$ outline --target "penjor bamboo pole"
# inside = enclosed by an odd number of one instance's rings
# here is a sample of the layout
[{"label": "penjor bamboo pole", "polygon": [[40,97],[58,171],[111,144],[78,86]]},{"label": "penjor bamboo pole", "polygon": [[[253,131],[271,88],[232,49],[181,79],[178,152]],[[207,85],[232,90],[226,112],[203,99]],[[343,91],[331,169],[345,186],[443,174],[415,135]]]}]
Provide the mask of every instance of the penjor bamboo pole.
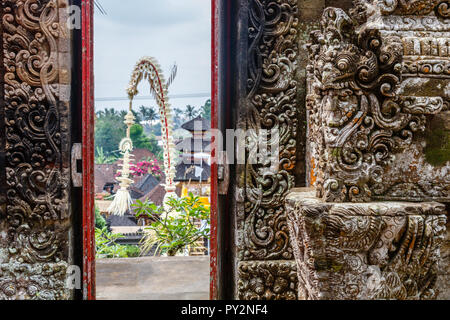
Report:
[{"label": "penjor bamboo pole", "polygon": [[[127,137],[123,139],[119,147],[123,155],[123,159],[122,170],[120,170],[120,177],[116,179],[120,182],[120,188],[116,195],[114,200],[108,210],[111,214],[124,215],[131,205],[131,197],[128,190],[133,182],[130,178],[130,164],[132,156],[131,152],[133,148],[132,142],[130,138],[130,131],[135,119],[132,112],[132,105],[133,99],[138,93],[137,87],[142,79],[147,79],[150,84],[150,90],[156,100],[160,110],[164,151],[164,166],[166,178],[165,185],[166,194],[164,200],[165,208],[169,197],[176,197],[176,188],[174,183],[175,173],[174,161],[175,157],[174,146],[172,134],[172,123],[171,110],[168,98],[168,84],[164,79],[158,63],[154,58],[148,57],[144,57],[138,61],[133,72],[129,86],[127,90],[130,101],[129,107],[129,111],[125,118],[125,124],[127,124]],[[176,74],[172,74],[170,82]]]}]

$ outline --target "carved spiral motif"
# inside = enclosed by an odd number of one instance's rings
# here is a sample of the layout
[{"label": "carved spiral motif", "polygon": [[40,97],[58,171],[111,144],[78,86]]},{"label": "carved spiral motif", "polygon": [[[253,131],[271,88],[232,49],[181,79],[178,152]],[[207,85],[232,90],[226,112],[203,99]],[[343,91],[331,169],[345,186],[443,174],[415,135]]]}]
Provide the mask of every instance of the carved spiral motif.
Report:
[{"label": "carved spiral motif", "polygon": [[[0,236],[0,241],[8,251],[8,257],[3,257],[9,265],[22,264],[17,270],[5,271],[5,266],[0,266],[0,299],[23,298],[36,298],[38,291],[43,297],[58,298],[68,298],[63,279],[54,280],[53,285],[45,285],[38,280],[41,266],[46,263],[65,263],[69,258],[68,230],[70,213],[69,208],[69,162],[68,155],[70,150],[69,127],[69,96],[66,80],[60,79],[62,71],[70,72],[70,68],[60,56],[60,52],[64,51],[70,42],[66,21],[62,14],[67,2],[54,0],[1,0],[2,60],[0,70],[4,104],[4,120],[5,144],[5,191],[6,197],[0,205],[5,208],[1,216],[7,233]],[[19,275],[29,272],[26,277]]]},{"label": "carved spiral motif", "polygon": [[[246,167],[247,177],[245,189],[245,207],[246,214],[244,226],[243,256],[245,260],[292,259],[283,205],[284,197],[293,186],[294,178],[292,174],[296,160],[297,111],[295,102],[297,85],[294,76],[297,66],[296,40],[297,36],[298,13],[297,2],[292,0],[267,1],[263,0],[251,0],[249,10],[249,35],[247,99],[250,103],[247,141],[246,148]],[[277,169],[272,165],[277,163]]]},{"label": "carved spiral motif", "polygon": [[446,19],[450,18],[450,2],[448,1],[441,1],[436,7],[436,15],[439,17]]},{"label": "carved spiral motif", "polygon": [[416,15],[426,15],[433,11],[433,9],[440,7],[442,3],[444,3],[447,1],[437,0],[382,0],[377,2],[382,14],[390,14],[397,13],[395,14]]}]

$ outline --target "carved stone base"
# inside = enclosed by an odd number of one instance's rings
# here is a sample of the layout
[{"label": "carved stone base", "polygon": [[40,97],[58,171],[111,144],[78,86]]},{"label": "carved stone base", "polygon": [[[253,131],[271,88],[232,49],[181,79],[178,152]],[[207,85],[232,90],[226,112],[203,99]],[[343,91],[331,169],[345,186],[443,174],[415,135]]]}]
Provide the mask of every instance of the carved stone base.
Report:
[{"label": "carved stone base", "polygon": [[352,204],[348,203],[325,203],[314,196],[314,192],[297,190],[293,192],[287,197],[286,204],[292,246],[297,264],[299,299],[316,300],[322,299],[343,300],[403,299],[435,299],[438,294],[437,290],[438,264],[441,260],[440,249],[446,230],[446,210],[444,205],[434,202],[420,203],[376,202]]},{"label": "carved stone base", "polygon": [[67,285],[67,270],[68,266],[66,262],[52,263],[38,263],[32,264],[14,263],[10,263],[4,264],[0,264],[0,300],[68,300],[72,298],[73,291]]},{"label": "carved stone base", "polygon": [[296,272],[295,261],[283,260],[277,261],[244,261],[239,263],[238,270],[239,280],[238,278],[237,295],[239,300],[297,300],[297,283],[298,281]]}]

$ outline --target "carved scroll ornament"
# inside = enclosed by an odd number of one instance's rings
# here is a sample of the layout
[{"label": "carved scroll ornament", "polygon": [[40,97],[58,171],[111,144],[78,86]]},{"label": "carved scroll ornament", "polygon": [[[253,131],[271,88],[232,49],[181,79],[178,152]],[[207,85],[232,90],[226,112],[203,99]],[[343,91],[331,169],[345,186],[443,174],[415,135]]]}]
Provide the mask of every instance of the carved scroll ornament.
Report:
[{"label": "carved scroll ornament", "polygon": [[[248,67],[247,94],[248,108],[246,152],[245,215],[242,252],[244,260],[264,260],[291,259],[292,257],[283,205],[284,197],[294,185],[293,171],[296,161],[296,137],[298,129],[296,95],[297,83],[294,78],[297,67],[297,42],[298,9],[296,0],[250,0],[249,4],[248,51]],[[276,130],[276,135],[262,135],[261,130]],[[276,144],[278,148],[260,150],[259,145],[271,146]],[[275,159],[278,168],[273,168],[271,159]]]},{"label": "carved scroll ornament", "polygon": [[66,27],[67,19],[64,8],[69,4],[65,1],[47,0],[1,0],[1,13],[3,54],[1,64],[3,99],[5,138],[4,152],[5,156],[5,182],[3,200],[0,209],[0,299],[67,299],[70,295],[63,280],[70,257],[69,250],[70,246],[69,233],[70,226],[69,195],[70,164],[69,115],[71,61],[70,56],[70,35]]},{"label": "carved scroll ornament", "polygon": [[[375,198],[395,197],[395,185],[406,190],[398,198],[407,198],[407,183],[391,182],[386,180],[386,168],[390,168],[396,160],[396,155],[414,146],[413,142],[425,131],[428,116],[436,115],[443,110],[447,103],[441,95],[419,96],[399,94],[400,88],[404,89],[403,78],[408,76],[408,61],[402,54],[408,50],[405,38],[395,33],[386,35],[388,27],[384,24],[367,23],[359,25],[357,21],[368,21],[368,6],[353,8],[351,19],[342,9],[330,8],[325,9],[320,24],[322,29],[311,34],[312,40],[309,46],[310,58],[311,63],[308,68],[308,92],[307,105],[309,113],[310,129],[309,134],[315,169],[314,178],[319,197],[331,202],[353,201],[354,202],[369,201]],[[433,174],[440,177],[440,182],[430,188],[417,185],[421,190],[408,196],[419,199],[426,198],[445,198],[449,195],[445,185],[446,167],[440,170],[434,170],[427,180],[434,181]],[[427,72],[426,77],[431,77],[430,73],[433,67],[428,65],[418,69]],[[416,68],[411,68],[414,72],[421,72]],[[360,5],[368,2],[358,1]],[[418,63],[415,59],[410,63]],[[412,37],[412,41],[419,41]]]}]

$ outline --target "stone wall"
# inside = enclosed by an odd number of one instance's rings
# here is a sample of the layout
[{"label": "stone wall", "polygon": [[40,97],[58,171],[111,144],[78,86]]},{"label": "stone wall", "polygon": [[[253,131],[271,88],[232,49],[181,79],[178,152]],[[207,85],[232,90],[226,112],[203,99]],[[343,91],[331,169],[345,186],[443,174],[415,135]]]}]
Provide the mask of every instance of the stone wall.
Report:
[{"label": "stone wall", "polygon": [[209,270],[209,257],[154,257],[122,259],[100,259],[96,261],[96,295],[98,300],[209,300],[210,277]]}]

